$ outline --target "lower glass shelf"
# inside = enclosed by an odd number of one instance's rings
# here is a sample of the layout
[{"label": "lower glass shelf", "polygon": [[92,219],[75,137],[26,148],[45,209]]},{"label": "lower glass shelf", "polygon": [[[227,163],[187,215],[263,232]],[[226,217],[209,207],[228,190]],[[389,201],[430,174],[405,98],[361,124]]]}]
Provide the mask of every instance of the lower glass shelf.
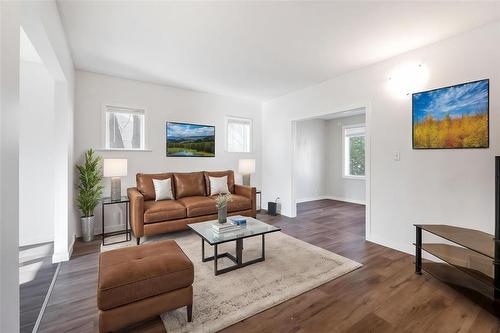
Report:
[{"label": "lower glass shelf", "polygon": [[422,269],[436,278],[454,287],[465,291],[479,301],[486,303],[493,302],[494,298],[494,292],[493,285],[489,286],[483,283],[460,270],[452,266],[445,263],[439,263],[424,261],[422,264]]},{"label": "lower glass shelf", "polygon": [[493,260],[490,258],[473,251],[466,248],[456,246],[447,244],[423,243],[422,245],[422,249],[440,259],[446,262],[483,283],[489,286],[493,286],[494,270]]}]

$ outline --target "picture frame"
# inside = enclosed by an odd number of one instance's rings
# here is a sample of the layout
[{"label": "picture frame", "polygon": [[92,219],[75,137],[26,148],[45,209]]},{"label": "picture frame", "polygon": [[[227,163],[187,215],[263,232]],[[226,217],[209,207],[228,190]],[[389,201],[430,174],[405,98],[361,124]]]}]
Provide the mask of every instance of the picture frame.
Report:
[{"label": "picture frame", "polygon": [[466,149],[489,148],[489,79],[483,79],[429,90],[412,94],[412,149],[423,149]]}]

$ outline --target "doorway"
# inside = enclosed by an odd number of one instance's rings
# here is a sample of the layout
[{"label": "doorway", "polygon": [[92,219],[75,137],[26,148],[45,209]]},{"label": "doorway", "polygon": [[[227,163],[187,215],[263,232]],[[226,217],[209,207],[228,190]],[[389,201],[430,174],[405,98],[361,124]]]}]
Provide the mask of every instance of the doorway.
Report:
[{"label": "doorway", "polygon": [[365,205],[366,209],[365,226],[368,237],[369,229],[369,133],[366,107],[350,109],[298,119],[292,122],[292,166],[292,208],[295,208],[295,213],[300,210],[300,206],[309,207],[319,200],[333,200],[353,204]]}]

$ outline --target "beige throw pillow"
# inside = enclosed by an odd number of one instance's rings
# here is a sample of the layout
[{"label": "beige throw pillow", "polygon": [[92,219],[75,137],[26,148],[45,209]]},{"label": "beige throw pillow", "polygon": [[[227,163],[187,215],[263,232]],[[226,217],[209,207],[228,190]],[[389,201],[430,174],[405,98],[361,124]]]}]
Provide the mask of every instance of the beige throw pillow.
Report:
[{"label": "beige throw pillow", "polygon": [[214,195],[222,193],[223,194],[229,193],[228,185],[227,180],[227,176],[222,176],[224,177],[209,177],[210,187],[210,195]]},{"label": "beige throw pillow", "polygon": [[163,180],[156,179],[152,179],[155,191],[155,197],[156,195],[155,201],[168,200],[173,200],[174,198],[172,191],[171,178],[168,178]]}]

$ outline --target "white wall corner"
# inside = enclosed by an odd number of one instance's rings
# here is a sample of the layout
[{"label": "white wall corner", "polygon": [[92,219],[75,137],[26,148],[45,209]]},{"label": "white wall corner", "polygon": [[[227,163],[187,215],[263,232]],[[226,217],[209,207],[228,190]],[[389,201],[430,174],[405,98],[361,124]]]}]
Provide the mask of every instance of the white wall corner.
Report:
[{"label": "white wall corner", "polygon": [[53,254],[52,259],[52,263],[57,263],[67,261],[69,261],[71,257],[76,239],[76,234],[73,234],[71,243],[66,251],[58,252]]}]

